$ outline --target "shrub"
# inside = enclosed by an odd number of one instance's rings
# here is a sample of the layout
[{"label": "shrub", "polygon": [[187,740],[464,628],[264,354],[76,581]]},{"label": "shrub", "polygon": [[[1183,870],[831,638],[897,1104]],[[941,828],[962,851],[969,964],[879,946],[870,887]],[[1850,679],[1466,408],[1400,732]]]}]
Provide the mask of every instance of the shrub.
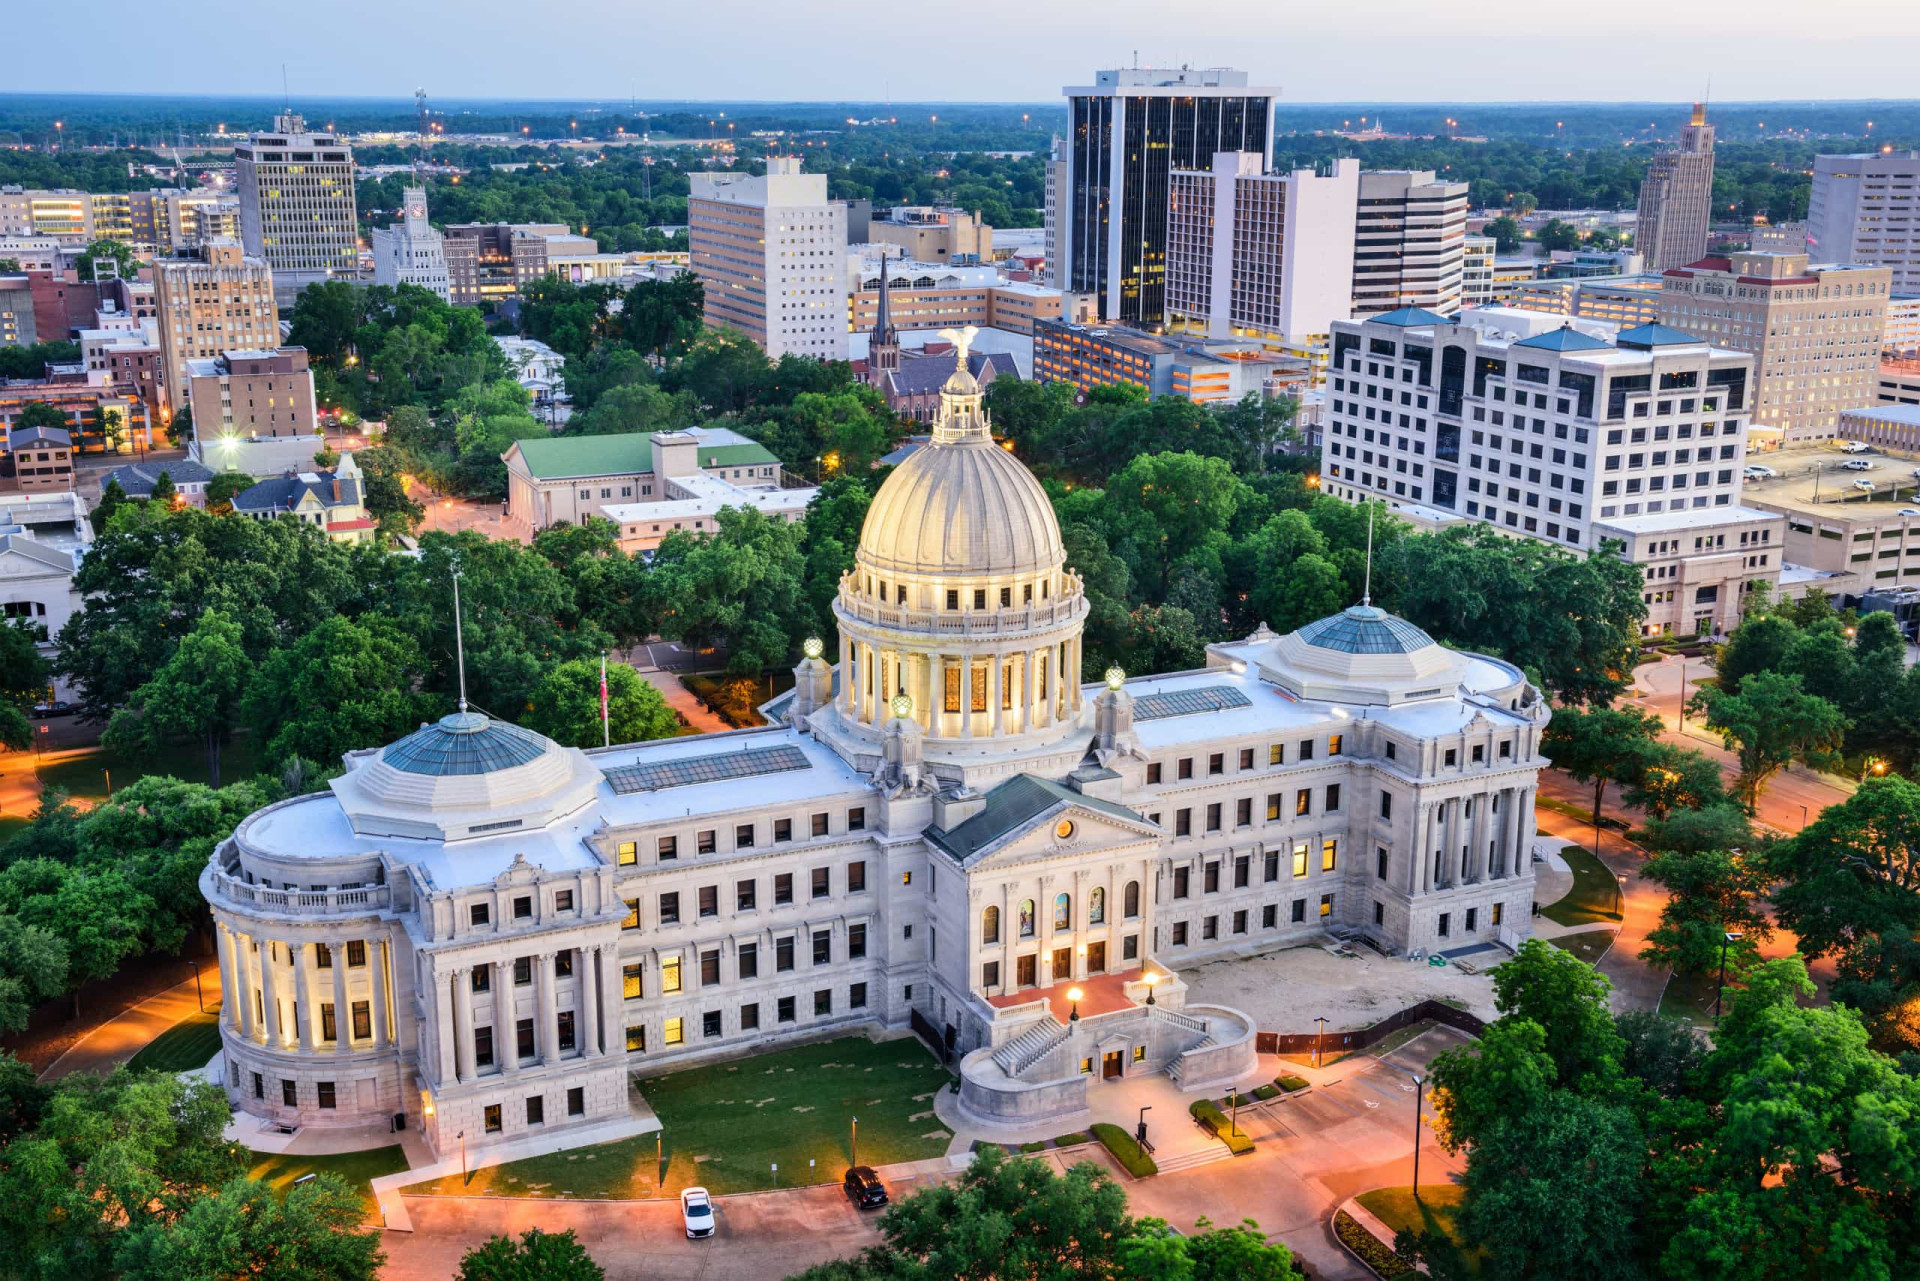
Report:
[{"label": "shrub", "polygon": [[1190,1113],[1201,1126],[1224,1143],[1235,1156],[1250,1153],[1254,1147],[1253,1140],[1242,1130],[1236,1130],[1227,1116],[1212,1100],[1202,1099],[1190,1104]]},{"label": "shrub", "polygon": [[1083,1132],[1076,1132],[1057,1136],[1053,1141],[1057,1147],[1068,1147],[1087,1143],[1091,1141],[1090,1135]]},{"label": "shrub", "polygon": [[1278,1096],[1283,1092],[1278,1085],[1267,1084],[1258,1087],[1252,1091],[1253,1098],[1260,1101],[1265,1101]]},{"label": "shrub", "polygon": [[1383,1278],[1393,1279],[1415,1274],[1411,1265],[1394,1252],[1343,1209],[1335,1214],[1334,1227],[1339,1240],[1356,1254],[1367,1267]]},{"label": "shrub", "polygon": [[1291,1074],[1282,1074],[1275,1078],[1273,1084],[1278,1087],[1281,1091],[1292,1092],[1307,1088],[1309,1083],[1304,1079]]},{"label": "shrub", "polygon": [[1155,1159],[1140,1148],[1132,1136],[1119,1126],[1108,1123],[1096,1123],[1090,1127],[1091,1136],[1100,1141],[1128,1172],[1139,1179],[1159,1173]]},{"label": "shrub", "polygon": [[1046,1141],[1037,1140],[1021,1144],[1019,1150],[1025,1154],[1032,1154],[1046,1150],[1047,1145]]}]

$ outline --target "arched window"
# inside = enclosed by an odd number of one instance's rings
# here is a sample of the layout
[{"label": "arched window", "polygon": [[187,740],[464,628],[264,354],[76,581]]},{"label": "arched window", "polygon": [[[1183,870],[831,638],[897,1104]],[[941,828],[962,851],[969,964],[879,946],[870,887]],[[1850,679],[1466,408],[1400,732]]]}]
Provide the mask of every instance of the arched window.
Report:
[{"label": "arched window", "polygon": [[1058,930],[1068,930],[1072,928],[1071,919],[1071,902],[1070,895],[1066,893],[1061,893],[1055,896],[1053,907],[1053,929]]},{"label": "arched window", "polygon": [[1103,887],[1095,887],[1090,892],[1088,903],[1088,925],[1099,925],[1105,923],[1105,892]]},{"label": "arched window", "polygon": [[1035,931],[1035,904],[1033,900],[1029,899],[1021,901],[1019,908],[1019,937],[1024,938],[1034,937]]},{"label": "arched window", "polygon": [[1000,914],[998,906],[988,906],[984,911],[982,917],[982,943],[999,943],[1000,921]]},{"label": "arched window", "polygon": [[1140,914],[1140,884],[1136,881],[1131,881],[1126,884],[1123,893],[1123,913],[1126,918],[1137,918]]}]

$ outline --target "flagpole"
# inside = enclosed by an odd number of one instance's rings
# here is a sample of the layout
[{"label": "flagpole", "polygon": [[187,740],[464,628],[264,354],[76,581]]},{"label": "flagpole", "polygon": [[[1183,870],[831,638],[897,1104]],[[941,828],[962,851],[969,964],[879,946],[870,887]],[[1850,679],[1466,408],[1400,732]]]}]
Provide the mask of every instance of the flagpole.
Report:
[{"label": "flagpole", "polygon": [[600,698],[603,726],[603,747],[610,747],[610,726],[606,658],[606,654],[603,650],[602,657],[602,665],[600,685]]}]

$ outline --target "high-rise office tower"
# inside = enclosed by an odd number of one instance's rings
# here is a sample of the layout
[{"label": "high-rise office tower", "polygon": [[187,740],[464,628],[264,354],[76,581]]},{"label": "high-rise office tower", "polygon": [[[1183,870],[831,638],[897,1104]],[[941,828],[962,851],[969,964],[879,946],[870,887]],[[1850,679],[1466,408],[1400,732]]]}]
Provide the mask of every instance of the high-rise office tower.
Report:
[{"label": "high-rise office tower", "polygon": [[300,284],[334,275],[350,275],[358,269],[354,161],[349,143],[331,132],[312,132],[298,113],[276,115],[273,130],[251,134],[234,147],[236,182],[240,199],[241,237],[248,254],[265,259],[282,281]]},{"label": "high-rise office tower", "polygon": [[1246,73],[1222,68],[1161,70],[1135,68],[1096,72],[1094,85],[1064,89],[1070,105],[1069,169],[1056,223],[1057,286],[1070,292],[1093,294],[1102,319],[1153,324],[1164,316],[1168,201],[1173,170],[1205,168],[1219,152],[1258,152],[1263,170],[1271,161],[1272,105],[1277,90],[1248,87]]},{"label": "high-rise office tower", "polygon": [[1920,293],[1920,149],[1894,152],[1815,156],[1806,232],[1808,251],[1821,259],[1886,266],[1892,270],[1893,290],[1905,294]]},{"label": "high-rise office tower", "polygon": [[1694,262],[1706,254],[1712,196],[1715,127],[1706,122],[1704,104],[1695,103],[1690,124],[1683,129],[1678,149],[1653,155],[1640,191],[1634,247],[1642,253],[1646,271],[1660,271]]},{"label": "high-rise office tower", "polygon": [[1171,176],[1166,269],[1166,313],[1168,325],[1220,339],[1236,336],[1305,339],[1328,334],[1332,320],[1347,318],[1351,292],[1356,200],[1360,176],[1358,159],[1338,159],[1326,175],[1303,169],[1289,174],[1264,174],[1258,152],[1219,153],[1205,170],[1175,170]]},{"label": "high-rise office tower", "polygon": [[1360,173],[1353,249],[1352,316],[1362,317],[1415,306],[1452,317],[1461,310],[1469,191],[1467,183],[1439,181],[1433,171],[1381,170]]},{"label": "high-rise office tower", "polygon": [[1874,403],[1890,287],[1890,269],[1846,264],[1810,265],[1806,253],[1744,252],[1725,258],[1705,258],[1663,273],[1659,323],[1754,355],[1756,396],[1751,415],[1756,432],[1779,433],[1780,443],[1799,444],[1834,437],[1840,411]]},{"label": "high-rise office tower", "polygon": [[1051,143],[1051,148],[1045,169],[1044,194],[1044,244],[1045,260],[1043,284],[1060,289],[1064,276],[1059,256],[1061,226],[1069,176],[1071,171],[1070,150],[1067,141],[1056,136]]},{"label": "high-rise office tower", "polygon": [[428,289],[445,301],[451,301],[449,269],[442,234],[429,224],[425,189],[418,187],[404,189],[401,223],[372,231],[375,283],[387,285],[412,284]]},{"label": "high-rise office tower", "polygon": [[738,329],[753,338],[771,359],[791,352],[830,361],[848,359],[846,251],[846,204],[828,201],[826,175],[803,173],[799,157],[768,157],[765,176],[734,172],[692,174],[688,209],[690,265],[705,287],[705,323]]},{"label": "high-rise office tower", "polygon": [[215,357],[228,350],[277,349],[281,344],[275,300],[273,272],[262,259],[244,253],[241,244],[230,240],[207,242],[198,259],[157,261],[154,270],[156,310],[160,333],[166,403],[175,415],[189,404],[188,360]]}]

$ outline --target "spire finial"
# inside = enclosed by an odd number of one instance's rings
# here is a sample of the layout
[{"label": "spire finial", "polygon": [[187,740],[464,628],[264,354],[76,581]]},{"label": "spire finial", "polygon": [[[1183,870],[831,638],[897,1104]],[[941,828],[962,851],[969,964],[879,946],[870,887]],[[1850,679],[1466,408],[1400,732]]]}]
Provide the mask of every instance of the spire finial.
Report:
[{"label": "spire finial", "polygon": [[1371,556],[1372,558],[1374,527],[1374,504],[1368,503],[1368,535],[1363,592],[1363,606],[1370,606]]},{"label": "spire finial", "polygon": [[464,669],[464,650],[459,587],[461,572],[457,566],[452,571],[453,594],[456,632],[456,654],[458,677],[459,703],[459,711],[464,714],[468,709]]}]

